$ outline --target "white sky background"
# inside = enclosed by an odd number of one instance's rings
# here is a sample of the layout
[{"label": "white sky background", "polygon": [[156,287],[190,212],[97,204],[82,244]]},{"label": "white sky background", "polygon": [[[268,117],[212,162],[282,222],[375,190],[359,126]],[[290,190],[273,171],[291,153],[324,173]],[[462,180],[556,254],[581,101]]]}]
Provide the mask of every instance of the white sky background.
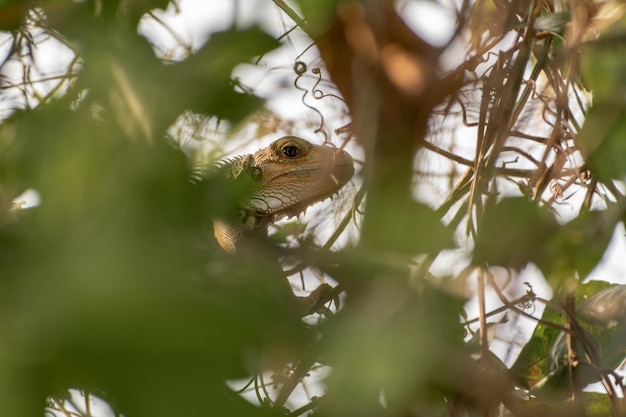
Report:
[{"label": "white sky background", "polygon": [[[293,26],[293,22],[281,12],[268,0],[179,0],[179,14],[171,6],[166,12],[156,11],[156,15],[170,26],[186,44],[196,51],[204,44],[213,32],[226,30],[235,17],[236,24],[243,27],[258,24],[269,33],[278,37]],[[293,71],[294,60],[311,42],[303,36],[296,34],[287,40],[282,48],[267,55],[256,69],[248,64],[237,68],[234,75],[240,77],[245,85],[254,86],[255,93],[267,98],[269,107],[282,118],[297,122],[303,120],[316,120],[317,115],[302,103],[302,93],[292,86],[295,75]],[[411,28],[433,44],[444,44],[454,29],[454,13],[431,2],[406,0],[400,7],[404,17]],[[587,279],[626,284],[626,263],[622,259],[626,251],[626,231],[621,223],[616,230],[609,249],[604,258]],[[525,318],[500,327],[491,349],[510,364],[516,353],[511,351],[511,345],[521,347],[531,335],[534,324]],[[178,41],[159,24],[148,19],[143,20],[139,30],[156,45],[158,55],[179,60],[185,53]],[[433,267],[435,273],[443,275],[456,272],[467,263],[460,250],[443,253]],[[531,282],[535,293],[544,298],[551,298],[551,290],[537,269],[529,265],[517,278],[517,282]],[[443,57],[442,65],[451,67],[463,59],[464,49],[451,48]],[[435,184],[420,187],[420,200],[426,200],[442,193]],[[324,138],[308,126],[303,125],[302,132],[284,132],[297,133],[313,142],[320,143]],[[50,53],[50,65],[66,66],[72,56],[64,53]],[[301,58],[311,67],[321,65],[313,48]],[[358,159],[363,159],[363,153],[359,147],[352,143],[345,148]],[[475,317],[477,313],[476,300],[471,300],[467,306],[469,317]],[[330,133],[346,120],[340,117],[335,121],[328,119]],[[487,301],[487,310],[498,307],[500,304],[492,294]],[[261,139],[254,147],[265,146],[279,136],[275,135]],[[571,207],[563,206],[563,217],[568,218],[576,214]],[[513,290],[516,294],[508,294],[510,298],[522,295],[526,287],[519,285]],[[255,149],[232,149],[233,153],[244,153]],[[311,104],[323,111],[324,103],[319,101]],[[536,317],[540,317],[543,307],[537,303]],[[331,135],[332,142],[340,146],[341,139]],[[461,129],[461,135],[472,135],[472,130]],[[0,105],[0,117],[7,104],[3,101]],[[48,53],[43,47],[42,54]],[[235,4],[239,5],[235,14]]]}]

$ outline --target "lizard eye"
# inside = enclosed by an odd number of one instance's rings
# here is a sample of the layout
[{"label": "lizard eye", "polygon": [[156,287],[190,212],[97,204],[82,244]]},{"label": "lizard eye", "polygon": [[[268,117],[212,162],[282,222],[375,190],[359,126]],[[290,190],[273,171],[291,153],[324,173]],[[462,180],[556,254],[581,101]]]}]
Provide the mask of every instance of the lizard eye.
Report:
[{"label": "lizard eye", "polygon": [[288,158],[296,158],[300,156],[301,156],[301,152],[299,148],[295,146],[291,145],[288,145],[282,148],[282,154]]}]

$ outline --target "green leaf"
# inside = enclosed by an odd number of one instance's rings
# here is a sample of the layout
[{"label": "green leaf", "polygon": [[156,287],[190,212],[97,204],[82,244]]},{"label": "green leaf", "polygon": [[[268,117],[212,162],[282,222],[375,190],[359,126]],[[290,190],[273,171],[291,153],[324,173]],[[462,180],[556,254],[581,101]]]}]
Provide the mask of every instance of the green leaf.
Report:
[{"label": "green leaf", "polygon": [[593,338],[599,350],[603,366],[609,369],[615,369],[626,356],[626,285],[611,285],[603,282],[599,286],[600,290],[588,297],[577,308],[578,317],[588,324],[585,328]]},{"label": "green leaf", "polygon": [[[583,142],[590,148],[594,149],[587,159],[587,164],[593,175],[603,182],[619,179],[623,179],[626,175],[626,142],[624,138],[626,134],[626,105],[622,103],[614,103],[600,102],[591,109],[580,135]],[[594,139],[586,139],[592,135]]]},{"label": "green leaf", "polygon": [[0,0],[0,30],[13,32],[19,29],[25,22],[25,17],[29,9],[29,2],[22,0]]},{"label": "green leaf", "polygon": [[578,313],[580,318],[595,326],[600,326],[606,328],[610,328],[626,325],[626,285],[616,285],[599,291],[578,306]]},{"label": "green leaf", "polygon": [[463,301],[427,284],[418,296],[401,281],[392,279],[388,275],[363,288],[367,302],[347,307],[345,313],[329,324],[324,341],[325,351],[334,368],[328,383],[328,394],[325,403],[334,411],[334,415],[372,415],[373,410],[385,414],[381,409],[380,392],[384,392],[388,410],[404,410],[410,406],[429,411],[428,415],[438,415],[445,407],[442,396],[451,390],[450,384],[454,384],[454,375],[457,370],[451,364],[460,364],[463,332],[458,320]]},{"label": "green leaf", "polygon": [[291,302],[275,260],[261,254],[242,259],[221,259],[224,255],[208,250],[203,242],[210,238],[206,224],[216,202],[207,200],[189,181],[185,155],[162,140],[151,143],[126,141],[114,124],[95,121],[87,107],[70,110],[68,97],[30,111],[18,113],[12,120],[11,160],[0,154],[0,172],[18,170],[19,178],[40,192],[43,204],[35,211],[27,213],[10,239],[0,238],[1,255],[0,276],[0,297],[7,308],[0,312],[0,323],[10,344],[6,345],[0,358],[0,404],[13,415],[35,415],[47,396],[71,387],[97,387],[116,399],[126,415],[203,415],[208,403],[220,415],[266,415],[266,411],[233,400],[222,381],[256,373],[263,353],[275,344],[288,351],[296,350],[308,335]]},{"label": "green leaf", "polygon": [[550,257],[549,248],[546,244],[559,228],[552,215],[545,209],[523,198],[507,198],[495,205],[487,207],[484,213],[483,220],[479,227],[474,253],[473,262],[477,264],[499,265],[518,269],[530,262],[540,265],[545,264]]},{"label": "green leaf", "polygon": [[585,405],[586,417],[604,417],[612,415],[613,409],[609,396],[605,394],[590,392],[584,392],[583,395],[583,401]]},{"label": "green leaf", "polygon": [[379,247],[384,247],[397,253],[411,255],[429,253],[436,253],[443,249],[455,248],[455,244],[452,236],[452,232],[443,225],[439,215],[428,206],[412,201],[402,205],[391,205],[387,206],[394,211],[388,211],[371,226],[376,229],[370,233],[379,238],[380,242],[374,243]]},{"label": "green leaf", "polygon": [[554,323],[560,325],[564,325],[564,320],[562,316],[549,308],[546,308],[541,318],[543,321],[538,323],[529,342],[523,348],[509,372],[516,378],[520,378],[526,382],[526,387],[532,387],[545,377],[550,373],[550,364],[548,355],[551,347],[561,331],[544,323]]},{"label": "green leaf", "polygon": [[488,206],[485,211],[483,221],[478,232],[474,254],[474,263],[479,264],[499,265],[518,269],[530,262],[535,263],[557,290],[568,279],[576,273],[582,278],[586,277],[596,266],[602,258],[612,236],[620,214],[617,206],[604,211],[583,212],[574,220],[564,225],[559,225],[548,211],[534,203],[522,198],[511,198],[503,200],[494,206]]},{"label": "green leaf", "polygon": [[[560,330],[545,323],[553,323],[563,327],[566,321],[562,314],[554,310],[560,301],[556,296],[546,308],[530,340],[524,347],[510,371],[513,376],[522,378],[529,387],[534,387],[534,394],[554,399],[567,397],[570,393],[571,387],[566,362],[557,362],[565,359],[566,348]],[[586,330],[600,348],[600,355],[605,366],[613,369],[626,354],[622,345],[615,342],[623,339],[623,328],[608,330],[598,326],[584,326]],[[588,305],[594,305],[598,299],[602,299],[606,291],[610,291],[613,287],[605,281],[591,281],[576,286],[575,297],[581,320],[587,316],[584,310],[589,309]],[[587,364],[579,346],[580,361],[582,369],[582,378],[585,384],[594,382],[598,380],[598,374]],[[594,298],[596,294],[600,294],[598,298]],[[588,300],[592,300],[590,304],[586,304]]]},{"label": "green leaf", "polygon": [[582,211],[577,218],[561,227],[558,233],[554,236],[552,247],[559,252],[559,258],[555,257],[551,260],[555,263],[568,264],[583,279],[595,268],[602,258],[614,233],[616,225],[619,220],[619,207],[615,206],[603,211]]},{"label": "green leaf", "polygon": [[626,71],[626,47],[623,42],[615,42],[602,45],[583,55],[584,78],[593,93],[594,99],[593,107],[589,111],[582,129],[578,136],[582,142],[583,153],[587,158],[587,163],[593,174],[597,176],[601,181],[610,181],[614,179],[623,179],[626,174],[626,145],[623,139],[626,132],[626,122],[624,122],[626,111],[626,85],[623,81],[623,75]]},{"label": "green leaf", "polygon": [[[254,57],[259,57],[281,45],[275,39],[256,26],[241,30],[232,30],[214,33],[206,44],[199,51],[177,67],[173,76],[184,82],[187,87],[185,93],[185,102],[188,108],[195,111],[206,113],[237,122],[262,105],[262,100],[252,95],[237,92],[231,78],[233,69],[237,65],[250,62]],[[177,94],[177,90],[170,93]]]}]

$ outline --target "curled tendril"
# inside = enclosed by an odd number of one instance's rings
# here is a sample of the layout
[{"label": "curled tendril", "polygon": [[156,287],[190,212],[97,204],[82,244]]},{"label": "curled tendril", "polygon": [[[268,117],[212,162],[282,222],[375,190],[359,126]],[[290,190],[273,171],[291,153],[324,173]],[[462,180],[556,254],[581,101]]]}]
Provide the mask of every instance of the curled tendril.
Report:
[{"label": "curled tendril", "polygon": [[315,99],[319,100],[328,97],[332,97],[344,102],[343,98],[331,93],[325,94],[322,90],[317,87],[322,81],[322,70],[318,67],[316,67],[311,70],[313,74],[317,75],[318,77],[312,89],[312,95]]},{"label": "curled tendril", "polygon": [[[303,92],[301,100],[304,105],[312,110],[318,114],[320,118],[320,123],[318,128],[313,133],[319,133],[321,132],[324,136],[324,141],[326,142],[330,141],[328,135],[324,128],[324,123],[325,125],[323,114],[319,110],[305,102],[309,90],[298,85],[298,82],[303,75],[307,72],[307,67],[305,63],[301,61],[296,61],[294,65],[294,70],[297,75],[296,79],[294,81],[294,87],[299,90]],[[316,96],[313,94],[314,98]]]},{"label": "curled tendril", "polygon": [[518,307],[519,307],[524,310],[527,310],[531,308],[534,308],[534,300],[525,300],[518,303]]},{"label": "curled tendril", "polygon": [[518,303],[518,306],[524,310],[526,310],[532,308],[534,309],[535,299],[536,299],[536,295],[533,290],[532,285],[528,282],[524,282],[524,286],[525,284],[528,288],[525,295],[522,300]]},{"label": "curled tendril", "polygon": [[[294,82],[294,86],[303,92],[302,98],[301,100],[304,105],[317,113],[320,118],[320,122],[319,127],[315,130],[315,134],[321,132],[325,138],[325,142],[329,144],[329,138],[328,134],[324,128],[325,122],[323,114],[316,108],[306,103],[306,97],[309,92],[309,90],[299,86],[298,82],[300,79],[308,70],[306,63],[297,59],[294,64],[293,68],[297,76]],[[313,86],[310,91],[313,98],[317,100],[329,97],[345,102],[342,97],[331,93],[325,93],[319,86],[322,82],[322,78],[323,74],[322,69],[318,67],[314,67],[309,71],[317,77]]]},{"label": "curled tendril", "polygon": [[294,65],[294,72],[299,76],[303,75],[307,70],[307,66],[304,62],[300,61],[296,61]]}]

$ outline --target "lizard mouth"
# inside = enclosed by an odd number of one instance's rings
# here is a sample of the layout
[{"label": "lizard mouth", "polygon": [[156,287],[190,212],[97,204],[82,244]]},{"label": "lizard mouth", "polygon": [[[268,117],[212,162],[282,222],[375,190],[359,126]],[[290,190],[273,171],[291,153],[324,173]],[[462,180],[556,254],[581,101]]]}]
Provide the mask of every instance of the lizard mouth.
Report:
[{"label": "lizard mouth", "polygon": [[312,160],[296,162],[288,169],[275,169],[269,171],[276,173],[265,178],[263,189],[266,191],[260,191],[250,201],[258,217],[272,216],[276,219],[296,216],[303,212],[311,205],[331,197],[339,191],[352,177],[354,173],[354,165],[352,157],[346,152],[342,150],[323,146],[323,154]]},{"label": "lizard mouth", "polygon": [[310,166],[302,170],[303,176],[308,178],[317,177],[317,181],[318,187],[316,188],[314,183],[309,185],[310,190],[314,191],[296,203],[284,208],[275,214],[281,217],[283,216],[288,217],[296,216],[305,211],[310,205],[327,199],[338,193],[343,186],[351,179],[355,171],[352,157],[346,152],[342,150],[336,151],[334,149],[335,155],[330,162]]},{"label": "lizard mouth", "polygon": [[337,187],[341,187],[347,183],[352,177],[355,171],[352,159],[347,153],[349,159],[349,163],[341,165],[335,166],[332,173],[329,175]]}]

